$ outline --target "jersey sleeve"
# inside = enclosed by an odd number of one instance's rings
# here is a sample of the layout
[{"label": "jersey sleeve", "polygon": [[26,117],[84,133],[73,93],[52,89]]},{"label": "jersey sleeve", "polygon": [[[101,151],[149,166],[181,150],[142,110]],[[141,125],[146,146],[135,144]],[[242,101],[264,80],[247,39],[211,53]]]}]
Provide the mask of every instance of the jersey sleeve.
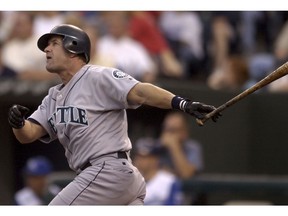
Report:
[{"label": "jersey sleeve", "polygon": [[141,105],[137,104],[129,104],[127,100],[127,96],[129,92],[135,85],[139,83],[139,81],[127,74],[120,70],[111,68],[103,72],[103,73],[100,79],[100,85],[99,85],[102,90],[101,92],[102,96],[102,102],[104,105],[106,109],[135,109],[139,107]]},{"label": "jersey sleeve", "polygon": [[48,104],[49,96],[48,94],[42,101],[42,103],[38,106],[37,110],[32,113],[33,114],[26,119],[29,120],[33,122],[37,122],[39,124],[46,130],[47,134],[47,135],[39,139],[40,141],[44,143],[48,143],[51,142],[57,138],[55,132],[54,133],[48,123],[48,115],[47,111],[49,103]]}]

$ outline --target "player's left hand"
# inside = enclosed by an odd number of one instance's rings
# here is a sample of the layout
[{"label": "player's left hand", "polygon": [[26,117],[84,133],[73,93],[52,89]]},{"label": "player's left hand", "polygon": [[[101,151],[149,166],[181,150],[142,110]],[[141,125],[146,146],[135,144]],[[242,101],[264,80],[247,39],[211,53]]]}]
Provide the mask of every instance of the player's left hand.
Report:
[{"label": "player's left hand", "polygon": [[[190,114],[198,119],[203,119],[205,115],[211,112],[216,109],[215,107],[211,105],[207,105],[203,103],[198,102],[194,102],[190,101],[185,105],[185,112]],[[212,117],[212,119],[215,123],[216,122],[218,118],[222,115],[221,113],[217,113],[216,115]]]}]

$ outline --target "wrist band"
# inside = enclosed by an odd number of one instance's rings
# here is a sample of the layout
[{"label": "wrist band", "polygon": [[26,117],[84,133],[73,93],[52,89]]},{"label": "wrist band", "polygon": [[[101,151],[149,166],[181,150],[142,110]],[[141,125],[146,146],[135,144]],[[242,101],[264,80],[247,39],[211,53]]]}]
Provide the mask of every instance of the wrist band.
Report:
[{"label": "wrist band", "polygon": [[177,109],[180,110],[185,111],[185,107],[187,102],[188,102],[187,100],[179,96],[175,96],[172,98],[171,105],[173,109]]}]

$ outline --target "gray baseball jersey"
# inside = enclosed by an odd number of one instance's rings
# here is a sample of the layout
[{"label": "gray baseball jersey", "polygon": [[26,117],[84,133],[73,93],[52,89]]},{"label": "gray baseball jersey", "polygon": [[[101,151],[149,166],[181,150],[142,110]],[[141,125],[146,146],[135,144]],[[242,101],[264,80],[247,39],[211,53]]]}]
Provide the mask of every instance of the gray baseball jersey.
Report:
[{"label": "gray baseball jersey", "polygon": [[127,103],[127,95],[131,88],[139,82],[132,77],[116,69],[92,65],[86,65],[64,86],[61,84],[51,88],[39,107],[28,119],[34,119],[44,127],[49,135],[40,139],[40,140],[47,143],[57,139],[64,146],[66,155],[69,165],[73,170],[78,171],[81,166],[89,160],[111,152],[124,151],[129,151],[131,148],[131,144],[127,134],[126,108],[137,108],[139,105],[132,105]]},{"label": "gray baseball jersey", "polygon": [[[117,156],[119,152],[128,151],[131,149],[131,143],[128,137],[127,130],[126,108],[136,108],[140,105],[127,104],[127,93],[139,82],[132,77],[116,69],[91,65],[85,65],[81,70],[77,72],[69,82],[64,86],[61,84],[51,88],[39,107],[28,119],[35,121],[42,125],[47,132],[47,136],[42,137],[40,140],[47,143],[53,140],[58,139],[65,149],[65,153],[70,167],[78,173],[75,179],[70,183],[53,199],[49,205],[101,205],[110,204],[119,205],[123,204],[136,205],[143,204],[146,191],[145,182],[143,177],[137,168],[131,163],[131,159]],[[87,162],[91,164],[87,166],[84,166]]]}]

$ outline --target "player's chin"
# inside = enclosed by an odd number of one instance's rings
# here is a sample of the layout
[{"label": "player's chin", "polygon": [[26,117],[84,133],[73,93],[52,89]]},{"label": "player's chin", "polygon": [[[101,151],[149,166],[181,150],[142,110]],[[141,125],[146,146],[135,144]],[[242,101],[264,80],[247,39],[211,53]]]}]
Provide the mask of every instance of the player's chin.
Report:
[{"label": "player's chin", "polygon": [[46,64],[46,70],[51,73],[58,73],[59,69],[56,67],[49,64]]}]

